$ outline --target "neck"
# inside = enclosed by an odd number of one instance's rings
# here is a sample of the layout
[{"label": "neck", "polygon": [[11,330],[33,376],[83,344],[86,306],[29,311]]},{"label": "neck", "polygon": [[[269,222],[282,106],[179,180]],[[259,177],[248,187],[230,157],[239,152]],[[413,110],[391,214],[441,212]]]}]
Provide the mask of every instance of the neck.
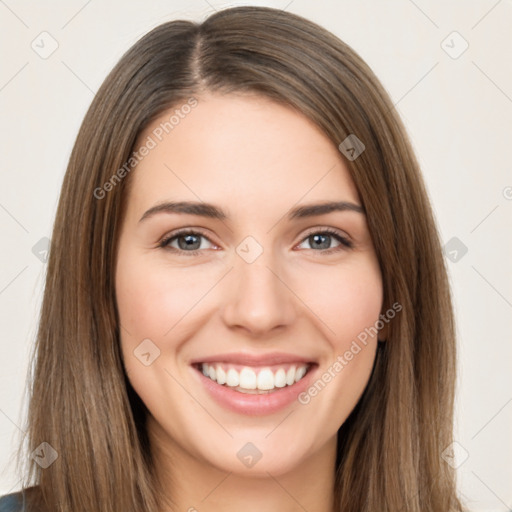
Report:
[{"label": "neck", "polygon": [[314,510],[318,512],[333,512],[334,480],[335,473],[336,437],[332,438],[319,450],[291,470],[278,475],[265,471],[256,477],[220,469],[186,451],[180,446],[150,417],[148,421],[148,430],[157,478],[164,495],[161,512],[199,512],[203,510],[210,512],[230,512],[234,511],[255,512],[265,511],[294,512],[302,510]]}]

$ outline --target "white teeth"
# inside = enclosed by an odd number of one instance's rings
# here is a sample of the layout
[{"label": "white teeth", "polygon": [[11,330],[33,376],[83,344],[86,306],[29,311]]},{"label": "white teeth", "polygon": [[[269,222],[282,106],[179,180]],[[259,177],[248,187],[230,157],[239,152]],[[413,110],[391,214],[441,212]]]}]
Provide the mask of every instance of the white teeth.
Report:
[{"label": "white teeth", "polygon": [[295,381],[295,366],[294,368],[293,366],[289,368],[286,374],[286,384],[288,385],[292,385]]},{"label": "white teeth", "polygon": [[257,378],[257,388],[261,390],[269,390],[275,388],[274,380],[274,376],[270,369],[265,368],[260,371]]},{"label": "white teeth", "polygon": [[[297,382],[305,375],[306,371],[306,367],[303,366],[298,368],[295,374],[295,382]],[[211,373],[210,371],[210,375],[211,377]]]},{"label": "white teeth", "polygon": [[240,385],[240,378],[239,374],[236,370],[232,369],[229,369],[227,373],[226,382],[227,386],[235,387]]},{"label": "white teeth", "polygon": [[244,367],[240,373],[240,379],[239,386],[245,389],[257,389],[257,381],[256,374],[251,368]]},{"label": "white teeth", "polygon": [[217,375],[216,376],[216,380],[218,384],[222,384],[221,385],[226,383],[226,373],[221,366],[217,366],[216,371]]},{"label": "white teeth", "polygon": [[274,379],[274,383],[275,387],[281,388],[286,386],[286,375],[285,371],[281,367],[275,374]]},{"label": "white teeth", "polygon": [[275,373],[269,368],[262,368],[257,374],[252,367],[245,367],[239,372],[233,368],[226,369],[220,364],[212,364],[202,363],[201,368],[202,374],[219,384],[234,388],[242,392],[254,390],[253,392],[264,391],[270,391],[276,388],[281,388],[292,385],[302,379],[306,373],[308,368],[308,364],[297,366],[293,365],[289,367],[287,371],[283,368],[279,368]]}]

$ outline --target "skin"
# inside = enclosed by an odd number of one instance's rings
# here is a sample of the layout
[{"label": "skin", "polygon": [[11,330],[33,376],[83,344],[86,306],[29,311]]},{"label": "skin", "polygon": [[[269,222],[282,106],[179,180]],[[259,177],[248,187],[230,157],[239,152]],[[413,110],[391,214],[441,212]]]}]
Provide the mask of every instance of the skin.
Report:
[{"label": "skin", "polygon": [[[348,169],[336,146],[306,117],[290,109],[254,95],[209,95],[198,96],[198,104],[134,169],[126,213],[122,221],[115,276],[123,358],[130,381],[150,412],[147,425],[158,476],[174,501],[173,510],[227,511],[298,510],[332,511],[336,433],[357,402],[369,380],[378,337],[369,337],[366,346],[307,405],[297,403],[271,415],[250,416],[230,411],[210,399],[190,364],[190,360],[227,352],[266,353],[280,351],[307,356],[319,363],[318,376],[327,371],[365,328],[375,325],[382,308],[382,277],[364,213],[337,211],[308,218],[288,220],[286,214],[292,207],[329,201],[346,201],[362,204]],[[217,205],[227,212],[229,218],[222,220],[181,213],[159,213],[138,222],[148,209],[163,201],[202,201]],[[206,235],[196,255],[187,254],[176,238],[169,243],[174,250],[157,246],[162,239],[181,228],[201,228]],[[246,236],[253,236],[264,252],[250,264],[235,251]],[[150,339],[161,352],[147,367],[133,353],[143,339]],[[249,469],[235,455],[249,441],[261,451],[263,457]],[[315,243],[309,235],[331,227],[354,244],[352,248],[345,247],[332,236]],[[167,112],[141,133],[140,144],[162,122],[170,118]]]}]

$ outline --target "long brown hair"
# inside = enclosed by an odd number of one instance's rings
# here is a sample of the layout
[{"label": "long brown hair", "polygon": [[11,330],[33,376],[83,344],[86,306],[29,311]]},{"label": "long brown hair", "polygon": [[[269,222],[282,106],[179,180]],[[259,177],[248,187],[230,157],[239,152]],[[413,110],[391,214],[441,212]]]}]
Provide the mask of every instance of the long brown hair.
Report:
[{"label": "long brown hair", "polygon": [[239,7],[217,12],[200,24],[177,20],[158,26],[129,49],[102,84],[88,111],[76,139],[62,187],[49,255],[46,283],[34,359],[26,448],[31,451],[45,441],[59,454],[57,460],[44,470],[32,460],[25,485],[40,485],[32,497],[38,507],[68,512],[158,511],[159,495],[145,428],[145,407],[128,383],[121,359],[114,282],[117,242],[132,170],[127,166],[142,130],[163,112],[205,92],[258,93],[301,112],[319,126],[336,147],[352,134],[366,146],[358,159],[345,159],[361,198],[383,277],[385,311],[397,302],[403,309],[391,322],[386,343],[378,351],[372,376],[359,403],[339,430],[335,495],[336,510],[347,512],[439,512],[460,510],[452,470],[440,455],[451,443],[455,371],[455,334],[450,292],[438,234],[419,168],[405,130],[386,91],[364,61],[351,48],[323,28],[299,16],[271,8]]}]

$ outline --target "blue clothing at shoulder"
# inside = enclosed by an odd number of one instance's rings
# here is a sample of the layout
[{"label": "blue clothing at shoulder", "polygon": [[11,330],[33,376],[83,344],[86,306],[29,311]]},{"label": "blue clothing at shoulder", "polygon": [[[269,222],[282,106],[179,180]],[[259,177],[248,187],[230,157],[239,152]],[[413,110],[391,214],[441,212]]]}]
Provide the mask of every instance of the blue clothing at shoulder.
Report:
[{"label": "blue clothing at shoulder", "polygon": [[7,495],[0,498],[0,512],[24,512],[25,508],[23,505],[23,499],[22,492],[18,492]]}]

